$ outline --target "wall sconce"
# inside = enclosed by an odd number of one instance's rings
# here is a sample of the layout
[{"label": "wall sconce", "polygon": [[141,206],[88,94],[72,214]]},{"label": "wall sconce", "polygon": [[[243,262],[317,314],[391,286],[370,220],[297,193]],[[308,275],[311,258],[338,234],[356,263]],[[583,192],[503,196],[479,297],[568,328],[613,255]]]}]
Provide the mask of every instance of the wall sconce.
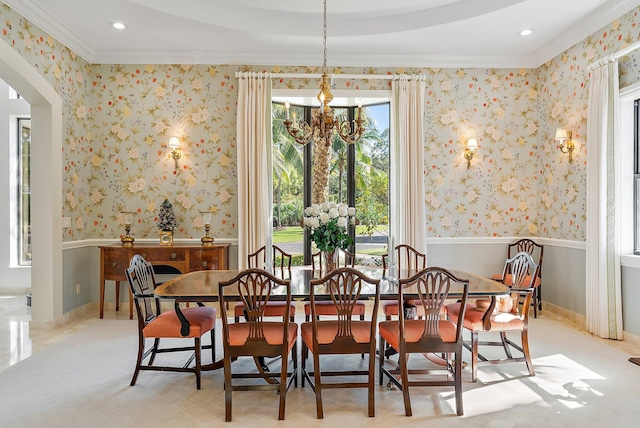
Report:
[{"label": "wall sconce", "polygon": [[170,138],[168,147],[172,149],[171,153],[171,157],[174,159],[175,163],[175,170],[178,170],[178,161],[181,157],[180,144],[179,138],[174,136]]},{"label": "wall sconce", "polygon": [[205,236],[201,238],[202,246],[213,246],[214,238],[210,236],[210,231],[211,219],[212,215],[211,212],[207,211],[205,212],[199,212],[202,216],[204,226],[205,230]]},{"label": "wall sconce", "polygon": [[134,238],[130,236],[131,225],[132,221],[132,217],[138,213],[135,212],[120,212],[124,216],[125,230],[125,236],[121,237],[122,247],[132,247],[135,240]]},{"label": "wall sconce", "polygon": [[474,157],[475,151],[478,147],[476,138],[470,138],[467,142],[467,146],[465,149],[464,156],[467,161],[467,169],[469,169],[471,160]]},{"label": "wall sconce", "polygon": [[564,128],[557,128],[556,132],[555,139],[559,144],[560,151],[565,154],[568,153],[569,155],[569,162],[572,163],[572,153],[575,147],[573,142],[571,138],[572,133]]}]

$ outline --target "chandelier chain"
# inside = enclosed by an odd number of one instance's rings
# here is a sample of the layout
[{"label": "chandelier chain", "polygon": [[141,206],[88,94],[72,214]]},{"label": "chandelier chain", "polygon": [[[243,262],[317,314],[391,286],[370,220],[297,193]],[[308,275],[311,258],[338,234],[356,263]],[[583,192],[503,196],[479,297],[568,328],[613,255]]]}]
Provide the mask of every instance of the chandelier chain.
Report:
[{"label": "chandelier chain", "polygon": [[[330,80],[327,67],[327,0],[323,0],[323,73],[321,77],[320,91],[317,98],[321,105],[314,113],[309,123],[295,119],[295,112],[291,120],[289,110],[289,102],[285,103],[286,117],[284,124],[287,131],[296,142],[303,145],[313,141],[319,146],[326,148],[330,147],[332,135],[335,131],[345,143],[352,144],[358,141],[364,133],[362,107],[359,103],[352,125],[349,121],[341,122],[335,118],[334,114],[329,105],[333,99]],[[326,187],[326,182],[319,180],[314,181],[320,181],[319,187]],[[317,165],[314,160],[314,170]]]},{"label": "chandelier chain", "polygon": [[324,8],[323,15],[324,19],[323,28],[323,73],[327,73],[327,4],[326,0],[324,0]]}]

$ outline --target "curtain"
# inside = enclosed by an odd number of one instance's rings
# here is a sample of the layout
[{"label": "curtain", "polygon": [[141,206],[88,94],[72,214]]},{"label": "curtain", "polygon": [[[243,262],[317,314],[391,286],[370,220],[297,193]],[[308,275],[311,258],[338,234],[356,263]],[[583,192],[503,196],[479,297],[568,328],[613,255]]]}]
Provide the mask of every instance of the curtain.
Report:
[{"label": "curtain", "polygon": [[587,189],[586,272],[586,321],[588,331],[603,338],[622,339],[620,260],[619,238],[620,234],[619,186],[616,186],[616,167],[621,164],[618,158],[620,151],[618,100],[619,83],[618,78],[618,62],[609,56],[591,67],[591,78],[588,102],[587,153]]},{"label": "curtain", "polygon": [[402,75],[392,83],[392,105],[394,130],[392,134],[391,153],[390,191],[390,234],[395,245],[408,244],[426,255],[426,226],[424,172],[424,146],[423,125],[425,90],[424,78],[419,75]]},{"label": "curtain", "polygon": [[[269,73],[238,73],[239,81],[237,111],[237,162],[238,196],[238,269],[248,268],[247,255],[264,246],[271,251],[272,215],[272,185],[271,90],[271,82]],[[268,250],[267,263],[271,261]]]}]

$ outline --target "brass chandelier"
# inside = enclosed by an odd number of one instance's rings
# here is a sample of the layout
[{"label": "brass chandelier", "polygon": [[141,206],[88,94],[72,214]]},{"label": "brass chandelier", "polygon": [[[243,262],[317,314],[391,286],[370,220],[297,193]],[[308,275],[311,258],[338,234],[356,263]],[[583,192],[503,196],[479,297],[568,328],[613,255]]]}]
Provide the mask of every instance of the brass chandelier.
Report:
[{"label": "brass chandelier", "polygon": [[308,143],[313,139],[316,141],[323,141],[329,146],[334,128],[342,140],[348,144],[352,144],[358,141],[362,136],[364,132],[362,113],[362,107],[359,103],[356,113],[356,117],[354,121],[354,128],[352,132],[349,121],[338,122],[334,117],[334,114],[329,105],[334,98],[330,90],[330,84],[327,66],[327,48],[326,44],[327,34],[327,15],[326,0],[324,0],[323,53],[323,73],[321,77],[320,91],[317,97],[321,105],[319,109],[315,111],[310,125],[302,120],[296,121],[294,116],[293,122],[290,118],[289,111],[289,102],[286,103],[286,118],[284,124],[288,132],[294,139],[297,143],[304,145]]}]

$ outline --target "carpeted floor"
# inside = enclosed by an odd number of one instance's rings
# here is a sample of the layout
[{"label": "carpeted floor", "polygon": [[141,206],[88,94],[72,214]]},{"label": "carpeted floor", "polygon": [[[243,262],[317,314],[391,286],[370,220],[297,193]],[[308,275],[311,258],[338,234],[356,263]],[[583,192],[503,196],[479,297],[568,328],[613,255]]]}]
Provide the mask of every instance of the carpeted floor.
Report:
[{"label": "carpeted floor", "polygon": [[[405,426],[526,427],[589,427],[594,426],[636,427],[640,424],[633,410],[640,401],[640,367],[627,361],[631,355],[601,340],[540,316],[530,321],[531,344],[536,376],[528,377],[525,365],[518,363],[480,368],[478,383],[471,383],[469,367],[464,372],[464,417],[456,417],[452,390],[448,388],[421,388],[412,390],[413,417],[404,417],[401,392],[383,386],[377,387],[375,419],[366,417],[366,390],[331,390],[324,393],[325,420],[316,420],[314,395],[309,387],[291,389],[287,397],[286,421],[277,421],[277,396],[272,392],[255,391],[234,393],[232,426],[293,427],[377,426],[382,427]],[[201,391],[196,390],[194,375],[168,372],[142,372],[135,387],[129,386],[136,356],[136,325],[134,321],[104,319],[33,356],[0,372],[0,427],[192,427],[224,425],[224,402],[222,370],[204,373]],[[350,364],[367,364],[356,357]],[[344,360],[334,359],[327,364],[342,364]]]}]

